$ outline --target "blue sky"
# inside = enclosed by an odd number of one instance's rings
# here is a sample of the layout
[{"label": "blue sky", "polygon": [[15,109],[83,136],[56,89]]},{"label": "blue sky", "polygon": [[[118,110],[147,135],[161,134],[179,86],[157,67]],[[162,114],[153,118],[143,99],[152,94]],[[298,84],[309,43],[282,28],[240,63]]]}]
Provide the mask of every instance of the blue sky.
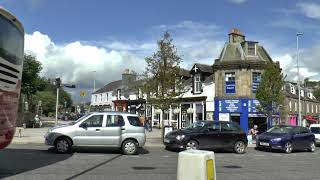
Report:
[{"label": "blue sky", "polygon": [[81,0],[57,0],[53,1],[45,0],[0,0],[0,4],[18,17],[25,27],[26,35],[26,52],[36,55],[44,66],[43,75],[51,77],[60,76],[67,82],[73,82],[79,84],[81,88],[91,90],[93,78],[97,80],[97,88],[109,82],[120,78],[123,68],[130,68],[138,72],[142,72],[144,67],[144,57],[152,54],[156,48],[156,40],[160,38],[164,30],[169,30],[183,58],[182,66],[189,69],[193,63],[197,62],[211,64],[220,52],[222,47],[227,40],[227,35],[233,27],[239,28],[246,36],[247,40],[255,40],[264,46],[274,60],[280,62],[285,74],[288,74],[290,78],[294,78],[295,49],[296,43],[295,35],[298,30],[305,33],[300,42],[301,52],[302,75],[320,81],[320,63],[315,63],[320,57],[319,29],[320,25],[320,1],[298,0],[267,1],[249,0],[221,0],[217,1],[207,0],[200,1],[184,0],[139,0],[135,1],[129,0],[104,1],[96,0],[85,1]]}]

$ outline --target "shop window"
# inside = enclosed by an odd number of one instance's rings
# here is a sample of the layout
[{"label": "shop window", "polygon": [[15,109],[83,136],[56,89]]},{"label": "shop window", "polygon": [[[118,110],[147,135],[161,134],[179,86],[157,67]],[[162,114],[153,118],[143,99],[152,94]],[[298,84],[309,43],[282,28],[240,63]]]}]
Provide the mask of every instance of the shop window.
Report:
[{"label": "shop window", "polygon": [[225,73],[225,80],[226,94],[234,94],[236,90],[235,87],[235,72],[229,72]]},{"label": "shop window", "polygon": [[199,74],[195,74],[194,77],[194,93],[201,93],[201,89],[202,91],[201,86],[202,86],[201,81],[201,75]]}]

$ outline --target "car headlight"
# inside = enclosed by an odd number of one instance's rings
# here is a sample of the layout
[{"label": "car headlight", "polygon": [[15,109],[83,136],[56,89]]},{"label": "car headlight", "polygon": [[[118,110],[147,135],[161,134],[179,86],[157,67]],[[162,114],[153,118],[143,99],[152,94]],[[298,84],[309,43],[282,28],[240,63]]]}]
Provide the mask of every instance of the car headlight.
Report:
[{"label": "car headlight", "polygon": [[278,142],[282,140],[281,138],[274,138],[276,139],[272,139],[271,141],[276,142]]},{"label": "car headlight", "polygon": [[185,135],[179,135],[175,137],[177,138],[176,139],[179,141],[180,141],[185,138]]}]

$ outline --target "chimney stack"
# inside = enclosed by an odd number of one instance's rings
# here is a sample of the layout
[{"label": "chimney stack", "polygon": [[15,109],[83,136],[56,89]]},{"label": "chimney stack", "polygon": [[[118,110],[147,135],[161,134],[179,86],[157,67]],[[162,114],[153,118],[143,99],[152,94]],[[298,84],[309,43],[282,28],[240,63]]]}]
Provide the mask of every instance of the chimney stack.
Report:
[{"label": "chimney stack", "polygon": [[237,28],[233,28],[229,34],[228,33],[229,37],[229,43],[240,43],[244,41],[245,41],[245,37],[242,32],[238,29]]}]

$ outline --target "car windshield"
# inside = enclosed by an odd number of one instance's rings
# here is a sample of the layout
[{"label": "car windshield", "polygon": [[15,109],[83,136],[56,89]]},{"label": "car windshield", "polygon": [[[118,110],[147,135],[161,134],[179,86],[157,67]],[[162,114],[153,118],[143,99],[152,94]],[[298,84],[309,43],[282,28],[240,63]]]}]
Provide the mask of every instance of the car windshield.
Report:
[{"label": "car windshield", "polygon": [[311,127],[310,129],[312,133],[316,134],[320,134],[320,127]]},{"label": "car windshield", "polygon": [[87,114],[81,117],[77,120],[73,122],[69,123],[69,125],[73,125],[79,122],[90,115],[92,114],[89,114],[91,113]]},{"label": "car windshield", "polygon": [[200,121],[193,123],[189,125],[186,129],[199,129],[203,127],[204,127],[205,123]]},{"label": "car windshield", "polygon": [[273,127],[266,131],[269,133],[283,134],[290,133],[293,129],[294,128],[289,126],[286,126],[282,127]]}]

